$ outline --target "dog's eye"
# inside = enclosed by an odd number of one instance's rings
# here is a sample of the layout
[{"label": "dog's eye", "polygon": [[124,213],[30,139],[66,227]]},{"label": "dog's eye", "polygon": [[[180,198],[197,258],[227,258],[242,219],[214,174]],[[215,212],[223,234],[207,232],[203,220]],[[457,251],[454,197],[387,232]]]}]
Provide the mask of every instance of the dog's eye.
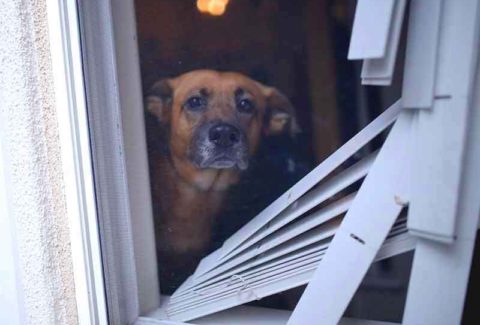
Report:
[{"label": "dog's eye", "polygon": [[205,101],[202,97],[196,96],[189,98],[185,104],[185,106],[187,109],[195,111],[196,110],[201,110],[205,105]]},{"label": "dog's eye", "polygon": [[239,111],[245,113],[249,113],[253,112],[254,108],[254,106],[253,102],[248,99],[243,99],[239,101],[237,105]]}]

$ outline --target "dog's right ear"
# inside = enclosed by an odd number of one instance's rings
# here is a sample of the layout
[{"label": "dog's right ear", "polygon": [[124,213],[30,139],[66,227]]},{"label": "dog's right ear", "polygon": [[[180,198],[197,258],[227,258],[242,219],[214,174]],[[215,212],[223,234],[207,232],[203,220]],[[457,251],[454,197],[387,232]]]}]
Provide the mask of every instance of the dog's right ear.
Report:
[{"label": "dog's right ear", "polygon": [[152,86],[147,95],[146,100],[146,109],[151,113],[157,117],[160,122],[165,123],[169,121],[170,112],[173,99],[173,90],[170,79],[164,79],[159,81],[158,81]]},{"label": "dog's right ear", "polygon": [[267,99],[267,106],[264,133],[268,136],[274,135],[287,134],[294,138],[300,131],[300,129],[297,122],[295,109],[287,97],[275,88],[261,85],[264,93]]}]

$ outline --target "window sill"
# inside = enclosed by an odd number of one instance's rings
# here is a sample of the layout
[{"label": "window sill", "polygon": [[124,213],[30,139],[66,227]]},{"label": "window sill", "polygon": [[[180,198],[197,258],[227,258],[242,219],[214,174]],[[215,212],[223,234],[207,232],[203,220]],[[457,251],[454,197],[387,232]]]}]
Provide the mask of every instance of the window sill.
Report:
[{"label": "window sill", "polygon": [[[162,302],[161,307],[144,316],[138,318],[134,325],[195,325],[240,325],[255,324],[270,325],[287,324],[289,318],[291,314],[291,311],[248,306],[240,306],[236,307],[200,318],[191,323],[180,322],[168,320],[164,310],[169,298],[168,296],[162,296]],[[353,319],[349,318],[343,318],[339,325],[397,325],[397,323],[368,320]]]}]

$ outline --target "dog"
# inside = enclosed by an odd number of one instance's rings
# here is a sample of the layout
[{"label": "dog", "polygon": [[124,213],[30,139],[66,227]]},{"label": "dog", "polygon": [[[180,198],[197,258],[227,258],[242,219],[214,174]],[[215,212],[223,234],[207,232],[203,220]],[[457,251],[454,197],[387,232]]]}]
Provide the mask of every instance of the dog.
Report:
[{"label": "dog", "polygon": [[174,78],[157,81],[151,88],[146,97],[146,108],[158,121],[160,150],[158,155],[150,159],[157,254],[162,292],[171,293],[192,272],[209,247],[213,228],[220,213],[229,189],[238,182],[247,169],[263,138],[274,135],[287,134],[293,137],[298,131],[294,108],[286,96],[274,88],[265,85],[239,73],[208,70],[195,70]]}]

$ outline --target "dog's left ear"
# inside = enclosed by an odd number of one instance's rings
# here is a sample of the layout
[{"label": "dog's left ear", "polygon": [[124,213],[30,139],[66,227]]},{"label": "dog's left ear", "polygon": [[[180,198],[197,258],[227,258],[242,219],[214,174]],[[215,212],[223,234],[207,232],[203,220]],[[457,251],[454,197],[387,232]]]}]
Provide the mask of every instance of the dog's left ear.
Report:
[{"label": "dog's left ear", "polygon": [[300,132],[295,113],[295,109],[287,97],[275,88],[263,86],[263,91],[266,97],[267,104],[265,118],[264,131],[267,136],[272,135],[276,135],[287,134],[293,137]]}]

